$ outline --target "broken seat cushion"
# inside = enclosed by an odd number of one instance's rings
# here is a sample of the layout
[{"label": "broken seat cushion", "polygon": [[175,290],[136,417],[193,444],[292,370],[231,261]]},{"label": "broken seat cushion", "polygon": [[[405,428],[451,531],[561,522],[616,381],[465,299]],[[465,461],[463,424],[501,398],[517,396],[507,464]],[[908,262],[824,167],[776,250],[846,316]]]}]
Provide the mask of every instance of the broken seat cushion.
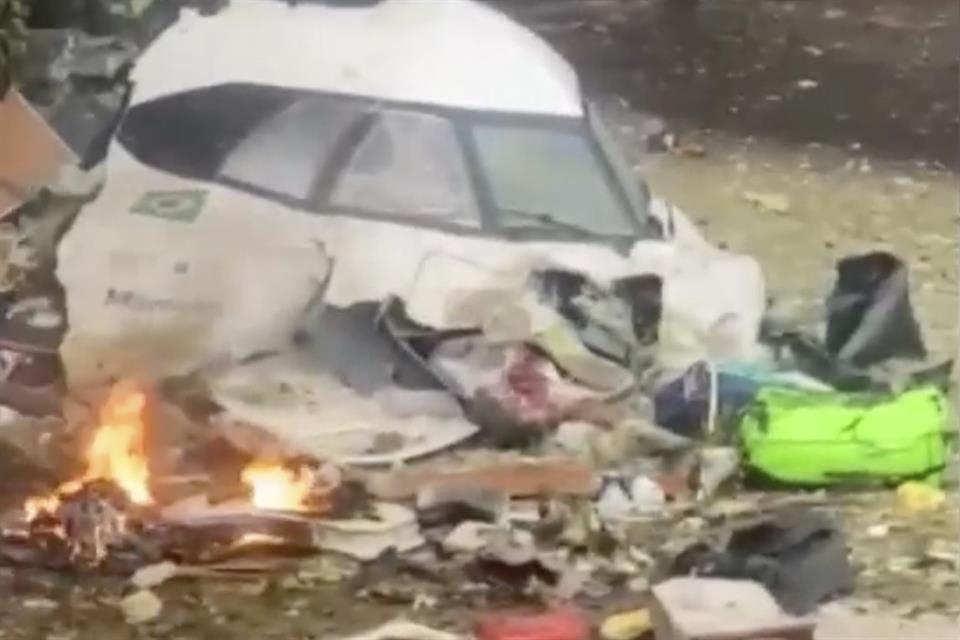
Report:
[{"label": "broken seat cushion", "polygon": [[734,532],[724,550],[716,552],[701,546],[692,547],[676,558],[673,573],[728,578],[749,579],[764,585],[786,612],[803,616],[822,603],[851,592],[854,581],[853,571],[849,563],[844,535],[824,515],[810,511],[791,511]]}]

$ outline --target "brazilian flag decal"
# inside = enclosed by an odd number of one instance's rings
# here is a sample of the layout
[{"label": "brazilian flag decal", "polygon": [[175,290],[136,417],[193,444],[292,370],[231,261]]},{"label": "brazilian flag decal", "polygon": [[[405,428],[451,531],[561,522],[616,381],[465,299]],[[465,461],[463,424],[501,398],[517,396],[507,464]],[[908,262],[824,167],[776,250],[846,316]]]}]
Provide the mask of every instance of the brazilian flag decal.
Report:
[{"label": "brazilian flag decal", "polygon": [[145,192],[129,211],[133,213],[155,217],[170,221],[190,223],[196,220],[203,208],[207,197],[207,192],[202,190],[176,190],[174,191],[155,191]]}]

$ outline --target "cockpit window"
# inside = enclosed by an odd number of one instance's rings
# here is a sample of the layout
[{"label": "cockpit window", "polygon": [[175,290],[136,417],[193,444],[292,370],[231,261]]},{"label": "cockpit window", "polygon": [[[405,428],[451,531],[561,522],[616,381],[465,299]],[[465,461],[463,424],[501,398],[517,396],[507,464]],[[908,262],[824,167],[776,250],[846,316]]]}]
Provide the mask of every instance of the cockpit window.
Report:
[{"label": "cockpit window", "polygon": [[491,234],[522,234],[534,239],[632,238],[643,232],[636,207],[583,119],[485,113],[448,108],[377,102],[366,98],[251,84],[223,84],[162,97],[132,106],[119,129],[117,140],[137,161],[161,171],[194,180],[217,182],[314,213],[365,216],[407,224],[481,230]]},{"label": "cockpit window", "polygon": [[484,124],[471,127],[482,170],[490,188],[494,206],[504,227],[528,227],[532,224],[551,226],[561,225],[607,236],[631,236],[635,231],[625,205],[618,196],[588,138],[583,133],[559,129]]},{"label": "cockpit window", "polygon": [[227,157],[220,172],[227,180],[303,201],[309,197],[338,143],[363,114],[356,104],[323,97],[304,97],[266,119],[234,148]]},{"label": "cockpit window", "polygon": [[422,216],[476,227],[480,227],[480,217],[461,149],[453,127],[449,121],[435,115],[390,109],[381,112],[372,128],[361,142],[335,184],[330,200],[333,207],[350,207],[402,216]]}]

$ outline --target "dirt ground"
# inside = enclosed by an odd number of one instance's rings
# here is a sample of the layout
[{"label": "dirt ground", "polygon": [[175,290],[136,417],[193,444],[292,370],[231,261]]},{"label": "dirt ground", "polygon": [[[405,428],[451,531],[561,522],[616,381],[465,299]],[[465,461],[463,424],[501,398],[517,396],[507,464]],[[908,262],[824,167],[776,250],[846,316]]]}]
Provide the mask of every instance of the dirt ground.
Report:
[{"label": "dirt ground", "polygon": [[[877,3],[866,0],[703,0],[697,13],[672,12],[645,0],[498,0],[502,5],[557,44],[581,68],[588,90],[603,100],[640,173],[655,192],[689,212],[711,241],[754,256],[762,263],[772,297],[794,302],[815,315],[830,285],[837,258],[878,247],[895,252],[909,264],[912,294],[931,352],[945,358],[957,352],[958,284],[958,75],[956,42],[960,41],[960,7],[952,0]],[[484,599],[465,594],[461,584],[402,578],[395,567],[375,567],[355,579],[328,586],[315,577],[278,577],[239,583],[190,583],[165,586],[158,591],[166,607],[156,623],[139,627],[125,626],[116,605],[124,585],[87,578],[0,569],[0,639],[173,638],[330,638],[403,614],[449,628],[462,628]],[[831,501],[829,509],[841,517],[860,576],[856,598],[863,608],[908,616],[960,614],[960,520],[954,488],[952,504],[930,517],[908,519],[896,513],[891,493],[863,494]],[[641,111],[660,115],[676,135],[679,152],[640,155]],[[785,210],[772,211],[748,202],[745,192],[784,195]],[[620,603],[641,604],[639,594],[619,596]],[[434,607],[416,592],[441,598]],[[594,603],[599,610],[610,609],[609,600]],[[411,613],[413,600],[428,606]]]}]

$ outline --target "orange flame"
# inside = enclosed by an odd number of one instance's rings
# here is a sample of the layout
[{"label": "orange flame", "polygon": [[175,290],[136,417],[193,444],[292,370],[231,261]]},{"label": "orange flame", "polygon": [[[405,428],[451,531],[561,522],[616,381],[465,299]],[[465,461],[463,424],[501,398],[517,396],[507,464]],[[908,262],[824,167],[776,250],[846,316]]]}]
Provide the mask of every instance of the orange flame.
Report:
[{"label": "orange flame", "polygon": [[304,466],[295,471],[281,465],[261,462],[255,462],[244,469],[240,478],[252,490],[252,502],[257,508],[294,511],[306,509],[306,501],[310,494],[314,483],[314,476],[310,469]]},{"label": "orange flame", "polygon": [[133,503],[143,505],[153,503],[149,488],[149,471],[145,449],[142,415],[146,402],[145,394],[130,384],[118,384],[111,391],[100,412],[99,423],[87,452],[87,469],[81,478],[65,482],[53,494],[28,499],[24,506],[27,518],[31,520],[41,513],[54,513],[59,505],[61,497],[76,493],[87,482],[99,479],[110,480],[122,489]]}]

